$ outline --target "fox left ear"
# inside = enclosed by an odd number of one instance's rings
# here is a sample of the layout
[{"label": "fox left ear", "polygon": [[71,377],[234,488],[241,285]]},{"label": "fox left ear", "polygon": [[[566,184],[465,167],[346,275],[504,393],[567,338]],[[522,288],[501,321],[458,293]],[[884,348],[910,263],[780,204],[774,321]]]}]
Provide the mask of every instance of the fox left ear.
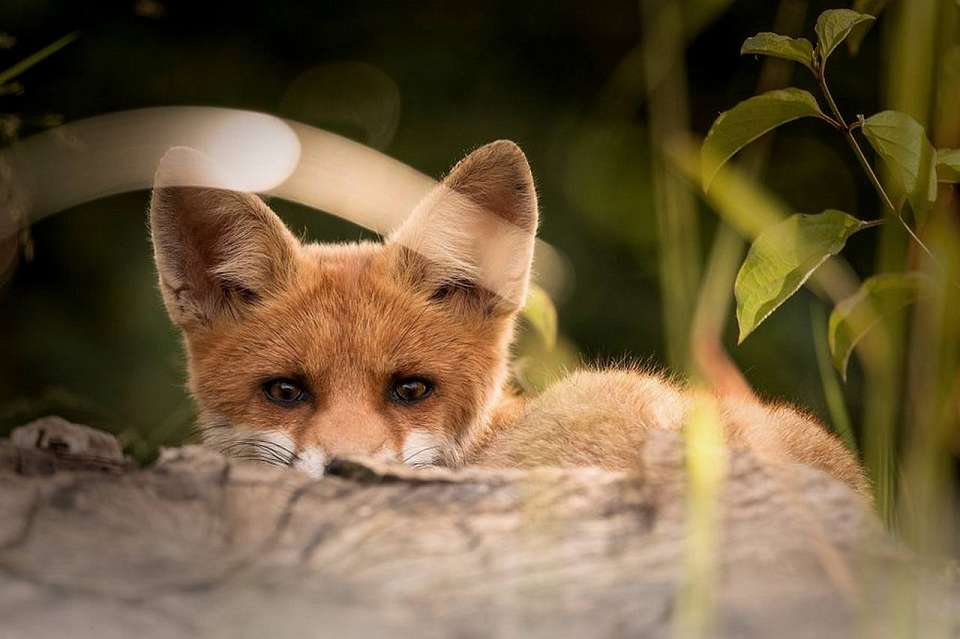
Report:
[{"label": "fox left ear", "polygon": [[220,318],[235,319],[260,300],[276,293],[288,283],[295,266],[298,242],[274,212],[255,194],[230,190],[232,184],[206,157],[192,149],[177,147],[169,151],[161,161],[157,174],[150,207],[150,228],[161,291],[169,314],[174,323],[186,330],[209,325]]},{"label": "fox left ear", "polygon": [[529,165],[522,150],[512,141],[501,140],[487,144],[468,155],[430,192],[388,242],[410,250],[400,266],[417,286],[425,288],[436,297],[444,297],[451,291],[472,292],[490,297],[496,311],[514,312],[523,305],[528,287],[538,219],[537,197]]}]

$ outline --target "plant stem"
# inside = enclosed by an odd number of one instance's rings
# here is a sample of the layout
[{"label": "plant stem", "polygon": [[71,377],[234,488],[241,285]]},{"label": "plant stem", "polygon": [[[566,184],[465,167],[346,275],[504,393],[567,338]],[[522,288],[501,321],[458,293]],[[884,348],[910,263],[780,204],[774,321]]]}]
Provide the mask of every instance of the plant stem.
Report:
[{"label": "plant stem", "polygon": [[869,163],[862,149],[853,134],[853,127],[847,124],[838,107],[827,85],[825,71],[821,70],[818,74],[819,83],[829,106],[834,116],[841,124],[846,138],[862,167],[887,208],[893,213],[897,214],[896,208],[887,194],[875,172]]},{"label": "plant stem", "polygon": [[840,122],[826,114],[820,113],[818,117],[829,124],[836,129],[841,132],[846,131],[847,127],[844,123]]},{"label": "plant stem", "polygon": [[836,120],[842,125],[841,129],[863,169],[887,208],[899,221],[908,233],[938,268],[943,269],[933,254],[903,218],[900,212],[886,192],[879,179],[866,157],[862,149],[853,134],[853,129],[861,127],[863,123],[847,124],[836,103],[828,87],[825,69],[820,68],[817,75],[821,89]]}]

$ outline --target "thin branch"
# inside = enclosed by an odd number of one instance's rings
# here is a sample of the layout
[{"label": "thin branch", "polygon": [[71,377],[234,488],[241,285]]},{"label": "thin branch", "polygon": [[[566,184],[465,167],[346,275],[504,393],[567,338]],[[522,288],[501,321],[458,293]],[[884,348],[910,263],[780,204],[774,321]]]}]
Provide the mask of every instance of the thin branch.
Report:
[{"label": "thin branch", "polygon": [[817,75],[821,89],[834,117],[842,124],[841,129],[864,171],[888,210],[896,217],[911,237],[920,247],[937,267],[943,272],[943,268],[930,250],[903,218],[901,212],[893,203],[853,134],[854,130],[862,127],[863,122],[859,120],[853,124],[848,125],[840,111],[829,89],[826,78],[826,72],[824,68],[820,68]]},{"label": "thin branch", "polygon": [[847,128],[844,123],[833,118],[828,115],[823,113],[820,113],[816,116],[820,119],[826,122],[839,131],[844,132]]},{"label": "thin branch", "polygon": [[865,172],[886,206],[892,213],[897,214],[897,210],[881,183],[852,132],[853,128],[847,124],[838,107],[827,85],[825,70],[821,70],[818,76],[821,89],[834,116],[842,125],[841,129]]}]

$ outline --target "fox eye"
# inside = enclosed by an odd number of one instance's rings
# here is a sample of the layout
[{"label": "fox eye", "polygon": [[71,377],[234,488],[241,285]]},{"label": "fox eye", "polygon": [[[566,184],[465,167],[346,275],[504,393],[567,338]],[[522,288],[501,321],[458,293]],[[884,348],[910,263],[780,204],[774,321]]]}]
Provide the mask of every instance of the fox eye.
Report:
[{"label": "fox eye", "polygon": [[433,385],[430,381],[420,377],[408,377],[400,378],[393,381],[390,391],[391,397],[395,402],[409,404],[417,402],[425,398],[430,395],[433,389]]},{"label": "fox eye", "polygon": [[281,406],[291,407],[299,402],[303,401],[307,398],[307,394],[300,384],[293,380],[285,378],[278,378],[270,380],[263,384],[263,392],[269,400]]}]

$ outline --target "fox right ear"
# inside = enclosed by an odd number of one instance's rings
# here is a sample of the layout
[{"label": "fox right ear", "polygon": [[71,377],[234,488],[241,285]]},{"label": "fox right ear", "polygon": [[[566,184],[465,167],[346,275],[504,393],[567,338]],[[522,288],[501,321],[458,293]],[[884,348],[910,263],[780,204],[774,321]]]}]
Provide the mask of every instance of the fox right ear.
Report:
[{"label": "fox right ear", "polygon": [[166,308],[173,322],[184,329],[208,325],[220,318],[237,318],[252,304],[282,289],[292,276],[298,242],[274,212],[256,195],[200,185],[225,183],[211,175],[211,167],[205,157],[192,149],[174,148],[165,155],[156,176],[150,209],[150,229],[161,290]]},{"label": "fox right ear", "polygon": [[425,198],[390,238],[389,243],[405,248],[424,259],[411,266],[410,260],[401,261],[401,270],[412,273],[416,284],[441,296],[448,290],[487,291],[494,294],[492,310],[515,312],[523,305],[529,283],[538,217],[537,198],[532,175],[526,157],[515,143],[502,139],[479,148],[460,161],[451,171]]}]

